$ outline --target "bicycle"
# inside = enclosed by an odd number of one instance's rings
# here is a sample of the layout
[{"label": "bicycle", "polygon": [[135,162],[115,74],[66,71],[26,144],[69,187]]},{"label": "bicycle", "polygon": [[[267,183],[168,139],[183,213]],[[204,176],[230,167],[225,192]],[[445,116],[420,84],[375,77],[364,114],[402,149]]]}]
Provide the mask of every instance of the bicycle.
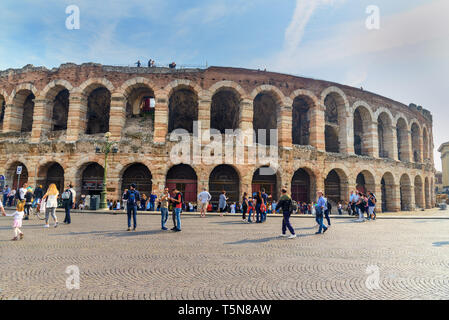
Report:
[{"label": "bicycle", "polygon": [[30,216],[33,215],[34,215],[40,220],[44,220],[46,215],[40,212],[40,207],[41,203],[39,200],[35,205],[30,208]]}]

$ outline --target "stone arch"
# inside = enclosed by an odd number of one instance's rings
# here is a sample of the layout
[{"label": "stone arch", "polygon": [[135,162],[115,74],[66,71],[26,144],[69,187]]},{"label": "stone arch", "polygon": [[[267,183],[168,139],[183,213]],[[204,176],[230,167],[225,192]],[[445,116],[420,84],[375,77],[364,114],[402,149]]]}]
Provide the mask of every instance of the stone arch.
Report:
[{"label": "stone arch", "polygon": [[202,96],[203,90],[198,84],[190,80],[184,79],[178,79],[169,83],[164,89],[164,90],[169,98],[174,92],[180,88],[183,88],[188,89],[194,92],[198,97]]},{"label": "stone arch", "polygon": [[68,81],[63,79],[58,79],[52,81],[46,85],[44,89],[40,92],[40,97],[45,98],[43,99],[53,100],[57,95],[60,91],[60,88],[64,88],[70,91],[74,89],[73,85]]},{"label": "stone arch", "polygon": [[132,183],[136,184],[136,188],[139,192],[141,196],[149,196],[153,190],[152,189],[152,180],[153,176],[149,168],[144,163],[138,162],[134,162],[127,165],[123,167],[121,175],[121,194],[126,188],[127,190]]},{"label": "stone arch", "polygon": [[366,194],[369,192],[371,192],[375,193],[375,179],[373,174],[368,170],[363,170],[357,175],[356,180],[356,190],[361,193]]},{"label": "stone arch", "polygon": [[[395,182],[393,174],[391,172],[387,172],[382,176],[381,183],[381,196],[382,202],[380,203],[382,211],[383,212],[392,212],[396,210],[395,203],[394,204],[395,198]],[[379,204],[376,205],[379,206]]]},{"label": "stone arch", "polygon": [[[8,185],[13,189],[18,190],[18,186],[20,188],[24,183],[28,182],[29,178],[29,172],[26,163],[19,161],[15,160],[11,160],[5,167],[6,168],[5,173],[6,173],[5,177]],[[17,174],[17,166],[22,166],[22,172],[19,180],[19,176]]]},{"label": "stone arch", "polygon": [[38,92],[34,85],[30,83],[24,83],[17,86],[13,91],[10,96],[8,105],[10,105],[9,110],[6,110],[5,116],[8,123],[7,128],[10,131],[31,132],[32,128],[34,112],[34,100]]},{"label": "stone arch", "polygon": [[[280,113],[285,97],[279,89],[270,85],[262,85],[253,90],[251,97],[253,97],[253,125],[256,135],[255,142],[268,145],[276,143],[271,138],[271,130],[280,128]],[[260,130],[266,130],[264,131],[259,131]]]},{"label": "stone arch", "polygon": [[340,168],[334,168],[328,172],[324,181],[324,186],[325,188],[324,193],[328,200],[333,202],[335,204],[347,198],[348,192],[348,176],[344,170]]},{"label": "stone arch", "polygon": [[410,128],[412,145],[412,150],[413,160],[416,164],[421,162],[421,150],[420,143],[421,129],[419,123],[417,123],[414,119],[410,124]]},{"label": "stone arch", "polygon": [[49,122],[49,129],[52,131],[67,130],[69,107],[70,92],[73,91],[73,87],[70,82],[62,79],[58,79],[50,82],[42,91],[40,95],[45,102],[44,109],[44,116],[46,120],[43,121]]},{"label": "stone arch", "polygon": [[377,129],[379,158],[388,158],[393,159],[394,155],[394,139],[392,122],[392,118],[390,113],[384,112],[379,112],[377,119]]},{"label": "stone arch", "polygon": [[229,198],[229,202],[238,202],[240,197],[240,173],[234,166],[222,164],[214,167],[209,176],[209,191],[212,197],[211,203],[218,204],[219,196],[223,190],[226,191],[227,197]]},{"label": "stone arch", "polygon": [[398,160],[401,161],[411,161],[409,152],[410,148],[409,143],[409,134],[408,125],[406,119],[406,118],[401,116],[397,119],[396,124],[397,147],[398,153]]},{"label": "stone arch", "polygon": [[252,192],[258,192],[264,189],[267,194],[272,196],[272,200],[278,200],[279,196],[278,190],[281,183],[279,172],[267,166],[263,166],[256,169],[253,174],[252,181]]},{"label": "stone arch", "polygon": [[412,187],[410,178],[408,174],[403,174],[400,179],[400,195],[401,211],[409,211],[413,209],[412,200]]},{"label": "stone arch", "polygon": [[210,128],[218,130],[222,134],[224,134],[226,129],[230,129],[235,130],[239,128],[240,116],[241,112],[240,105],[244,96],[241,88],[237,89],[229,84],[225,85],[223,81],[221,86],[217,87],[214,89],[211,101],[210,120]]},{"label": "stone arch", "polygon": [[321,104],[324,108],[325,120],[325,146],[326,152],[330,152],[337,153],[344,152],[347,146],[347,136],[346,115],[348,114],[349,106],[348,100],[344,92],[339,87],[329,87],[321,93]]},{"label": "stone arch", "polygon": [[423,148],[422,146],[423,154],[423,158],[425,161],[430,160],[430,156],[431,150],[430,145],[429,132],[426,126],[424,124],[422,129],[423,143]]},{"label": "stone arch", "polygon": [[310,125],[312,116],[312,112],[316,107],[316,97],[315,100],[308,95],[300,94],[299,93],[293,98],[292,111],[292,143],[298,145],[310,145]]},{"label": "stone arch", "polygon": [[306,167],[302,167],[295,171],[291,181],[291,198],[299,203],[302,202],[310,203],[315,197],[316,191],[316,177],[312,169]]},{"label": "stone arch", "polygon": [[424,191],[423,180],[421,176],[420,175],[416,175],[414,180],[415,200],[415,204],[417,208],[425,209],[425,204]]},{"label": "stone arch", "polygon": [[353,106],[353,120],[354,142],[354,153],[358,155],[369,156],[373,156],[374,152],[373,137],[372,131],[373,115],[372,111],[370,107],[366,102],[362,101],[357,101]]},{"label": "stone arch", "polygon": [[225,80],[226,81],[221,81],[217,82],[211,86],[208,90],[210,93],[211,98],[215,93],[216,93],[224,89],[229,89],[234,91],[240,97],[240,101],[248,97],[246,92],[240,85],[233,81]]},{"label": "stone arch", "polygon": [[86,97],[90,95],[92,91],[101,87],[105,87],[110,93],[114,92],[114,86],[108,79],[104,78],[90,78],[82,83],[76,90],[80,92]]},{"label": "stone arch", "polygon": [[197,193],[198,177],[196,172],[194,168],[189,165],[185,164],[180,164],[172,166],[167,172],[166,175],[166,187],[168,187],[170,192],[175,188],[183,193],[185,202],[197,202]]},{"label": "stone arch", "polygon": [[199,104],[199,88],[191,83],[190,81],[182,82],[180,80],[173,82],[177,84],[175,87],[170,87],[169,91],[169,115],[168,132],[178,129],[182,129],[186,130],[190,133],[193,133],[193,123],[198,120]]},{"label": "stone arch", "polygon": [[85,195],[100,195],[103,185],[104,167],[96,161],[88,161],[83,162],[78,166],[76,170],[77,172],[75,176],[76,182],[75,181],[76,190],[80,192],[80,194]]},{"label": "stone arch", "polygon": [[47,190],[50,184],[54,183],[61,194],[65,187],[64,180],[64,171],[65,173],[63,166],[59,162],[55,161],[49,161],[40,165],[37,171],[36,184],[41,186],[42,184],[43,190]]}]

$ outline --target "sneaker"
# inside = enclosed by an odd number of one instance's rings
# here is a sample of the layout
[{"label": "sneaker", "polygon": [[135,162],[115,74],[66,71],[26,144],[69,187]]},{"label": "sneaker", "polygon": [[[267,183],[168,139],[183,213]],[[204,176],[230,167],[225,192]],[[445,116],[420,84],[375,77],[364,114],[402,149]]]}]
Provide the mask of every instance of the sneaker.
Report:
[{"label": "sneaker", "polygon": [[57,228],[58,227],[58,223],[57,222],[54,224],[54,228]]},{"label": "sneaker", "polygon": [[294,235],[291,235],[287,238],[289,239],[293,239],[297,237],[296,234],[292,234]]},{"label": "sneaker", "polygon": [[288,235],[284,234],[282,234],[278,237],[288,237]]},{"label": "sneaker", "polygon": [[181,232],[181,229],[176,228],[174,231],[175,232]]},{"label": "sneaker", "polygon": [[14,237],[14,238],[10,240],[12,241],[17,241],[18,239],[18,237]]},{"label": "sneaker", "polygon": [[24,238],[24,234],[22,233],[19,234],[20,239],[23,239]]},{"label": "sneaker", "polygon": [[133,231],[136,231],[136,228],[133,228]]},{"label": "sneaker", "polygon": [[128,228],[127,231],[131,231],[131,228]]},{"label": "sneaker", "polygon": [[169,229],[165,227],[164,227],[163,227],[160,229],[165,231]]},{"label": "sneaker", "polygon": [[323,235],[328,229],[330,228],[325,228],[323,232]]},{"label": "sneaker", "polygon": [[49,228],[49,225],[47,224],[43,226],[45,227],[43,228]]},{"label": "sneaker", "polygon": [[321,234],[321,232],[317,232],[314,234]]}]

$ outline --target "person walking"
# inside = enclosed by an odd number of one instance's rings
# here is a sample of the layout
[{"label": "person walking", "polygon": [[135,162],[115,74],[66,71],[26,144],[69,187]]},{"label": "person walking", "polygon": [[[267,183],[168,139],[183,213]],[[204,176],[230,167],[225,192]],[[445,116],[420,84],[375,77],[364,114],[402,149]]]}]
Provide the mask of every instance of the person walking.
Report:
[{"label": "person walking", "polygon": [[178,190],[175,188],[173,191],[174,196],[171,200],[173,204],[174,208],[174,213],[173,218],[174,226],[171,231],[180,232],[181,230],[181,221],[182,203],[182,193]]},{"label": "person walking", "polygon": [[25,206],[24,202],[18,202],[15,212],[10,214],[6,214],[4,210],[3,205],[0,204],[3,217],[4,216],[12,216],[14,217],[14,221],[12,227],[14,230],[14,238],[10,240],[15,241],[16,241],[20,239],[23,239],[24,235],[20,228],[22,227],[22,222],[24,214],[24,206]]},{"label": "person walking", "polygon": [[352,215],[354,215],[358,214],[356,203],[358,202],[358,197],[357,193],[356,193],[352,190],[350,195],[349,202],[351,207]]},{"label": "person walking", "polygon": [[223,212],[227,211],[226,210],[228,197],[227,199],[226,195],[226,191],[223,190],[219,197],[219,208],[220,216],[223,216]]},{"label": "person walking", "polygon": [[249,206],[248,201],[248,197],[247,192],[244,192],[242,198],[242,219],[244,223],[246,220],[246,215],[248,212]]},{"label": "person walking", "polygon": [[161,196],[159,201],[160,205],[161,217],[161,230],[167,230],[169,229],[165,226],[168,219],[168,211],[169,203],[170,199],[169,188],[165,187],[164,190],[163,194]]},{"label": "person walking", "polygon": [[328,229],[323,223],[323,219],[324,211],[326,210],[327,206],[326,200],[323,195],[323,191],[318,191],[320,192],[317,192],[318,199],[316,209],[316,219],[319,226],[319,230],[315,233],[320,235],[323,230],[323,235]]},{"label": "person walking", "polygon": [[35,204],[40,204],[40,202],[44,194],[42,187],[42,185],[40,185],[36,187],[34,191],[34,196],[33,205],[31,206],[35,207],[37,205]]},{"label": "person walking", "polygon": [[67,189],[62,193],[63,206],[65,210],[65,218],[63,222],[66,224],[70,224],[71,222],[71,217],[70,212],[76,202],[76,193],[74,189],[73,190],[73,185],[70,183],[67,187]]},{"label": "person walking", "polygon": [[328,228],[331,226],[330,216],[332,208],[332,206],[330,202],[325,196],[326,204],[326,208],[324,213],[325,215],[325,219],[327,220]]},{"label": "person walking", "polygon": [[11,190],[8,185],[6,185],[3,190],[2,192],[3,196],[3,203],[6,207],[8,199],[8,195],[11,191]]},{"label": "person walking", "polygon": [[365,208],[365,204],[364,199],[362,193],[358,193],[358,195],[356,205],[356,209],[359,216],[360,217],[356,220],[354,221],[359,222],[363,222],[365,221],[364,212]]},{"label": "person walking", "polygon": [[128,227],[127,231],[131,231],[131,216],[133,220],[133,231],[135,231],[137,227],[137,206],[139,201],[141,201],[140,196],[140,194],[138,190],[136,190],[136,186],[133,182],[133,184],[131,184],[129,189],[124,196],[124,200],[126,200],[127,206],[127,217]]},{"label": "person walking", "polygon": [[372,192],[369,192],[368,205],[368,213],[370,217],[372,220],[376,220],[376,215],[375,211],[377,200],[375,196]]},{"label": "person walking", "polygon": [[25,201],[25,195],[27,191],[28,185],[28,184],[26,181],[19,190],[18,194],[17,192],[18,199],[20,202]]},{"label": "person walking", "polygon": [[58,206],[58,198],[59,192],[56,186],[53,182],[49,187],[46,193],[43,197],[43,201],[45,201],[45,223],[44,228],[49,228],[49,216],[51,215],[54,221],[54,228],[58,227],[58,222],[56,214],[56,209]]},{"label": "person walking", "polygon": [[281,196],[277,205],[277,210],[278,212],[281,208],[282,210],[283,217],[282,226],[282,232],[281,237],[287,237],[286,232],[287,228],[289,230],[291,234],[288,238],[291,239],[297,238],[296,237],[295,231],[290,222],[290,218],[292,211],[291,207],[292,201],[291,197],[287,194],[287,190],[283,188],[281,191]]},{"label": "person walking", "polygon": [[205,187],[204,187],[201,193],[197,197],[200,204],[200,215],[202,218],[206,216],[207,208],[210,201],[212,197]]},{"label": "person walking", "polygon": [[156,207],[155,204],[157,197],[156,193],[154,192],[156,191],[152,191],[152,192],[149,197],[149,202],[150,206],[149,207],[149,211],[156,211]]},{"label": "person walking", "polygon": [[15,197],[17,191],[14,189],[12,189],[10,193],[8,195],[8,207],[10,207],[14,205],[14,201]]},{"label": "person walking", "polygon": [[261,206],[261,223],[265,222],[267,217],[268,204],[268,200],[272,198],[272,196],[267,194],[264,188],[261,188],[261,195],[263,202]]},{"label": "person walking", "polygon": [[24,211],[25,215],[24,216],[24,220],[29,220],[30,211],[32,206],[33,200],[33,191],[30,186],[29,188],[28,186],[25,196],[25,204]]}]

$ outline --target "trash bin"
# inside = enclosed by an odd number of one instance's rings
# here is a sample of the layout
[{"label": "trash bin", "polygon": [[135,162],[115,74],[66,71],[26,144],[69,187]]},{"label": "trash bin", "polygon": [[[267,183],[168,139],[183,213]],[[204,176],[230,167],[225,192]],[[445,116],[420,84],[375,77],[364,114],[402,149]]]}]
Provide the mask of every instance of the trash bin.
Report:
[{"label": "trash bin", "polygon": [[89,210],[98,210],[100,206],[100,196],[98,195],[92,195],[91,198],[90,203]]}]

